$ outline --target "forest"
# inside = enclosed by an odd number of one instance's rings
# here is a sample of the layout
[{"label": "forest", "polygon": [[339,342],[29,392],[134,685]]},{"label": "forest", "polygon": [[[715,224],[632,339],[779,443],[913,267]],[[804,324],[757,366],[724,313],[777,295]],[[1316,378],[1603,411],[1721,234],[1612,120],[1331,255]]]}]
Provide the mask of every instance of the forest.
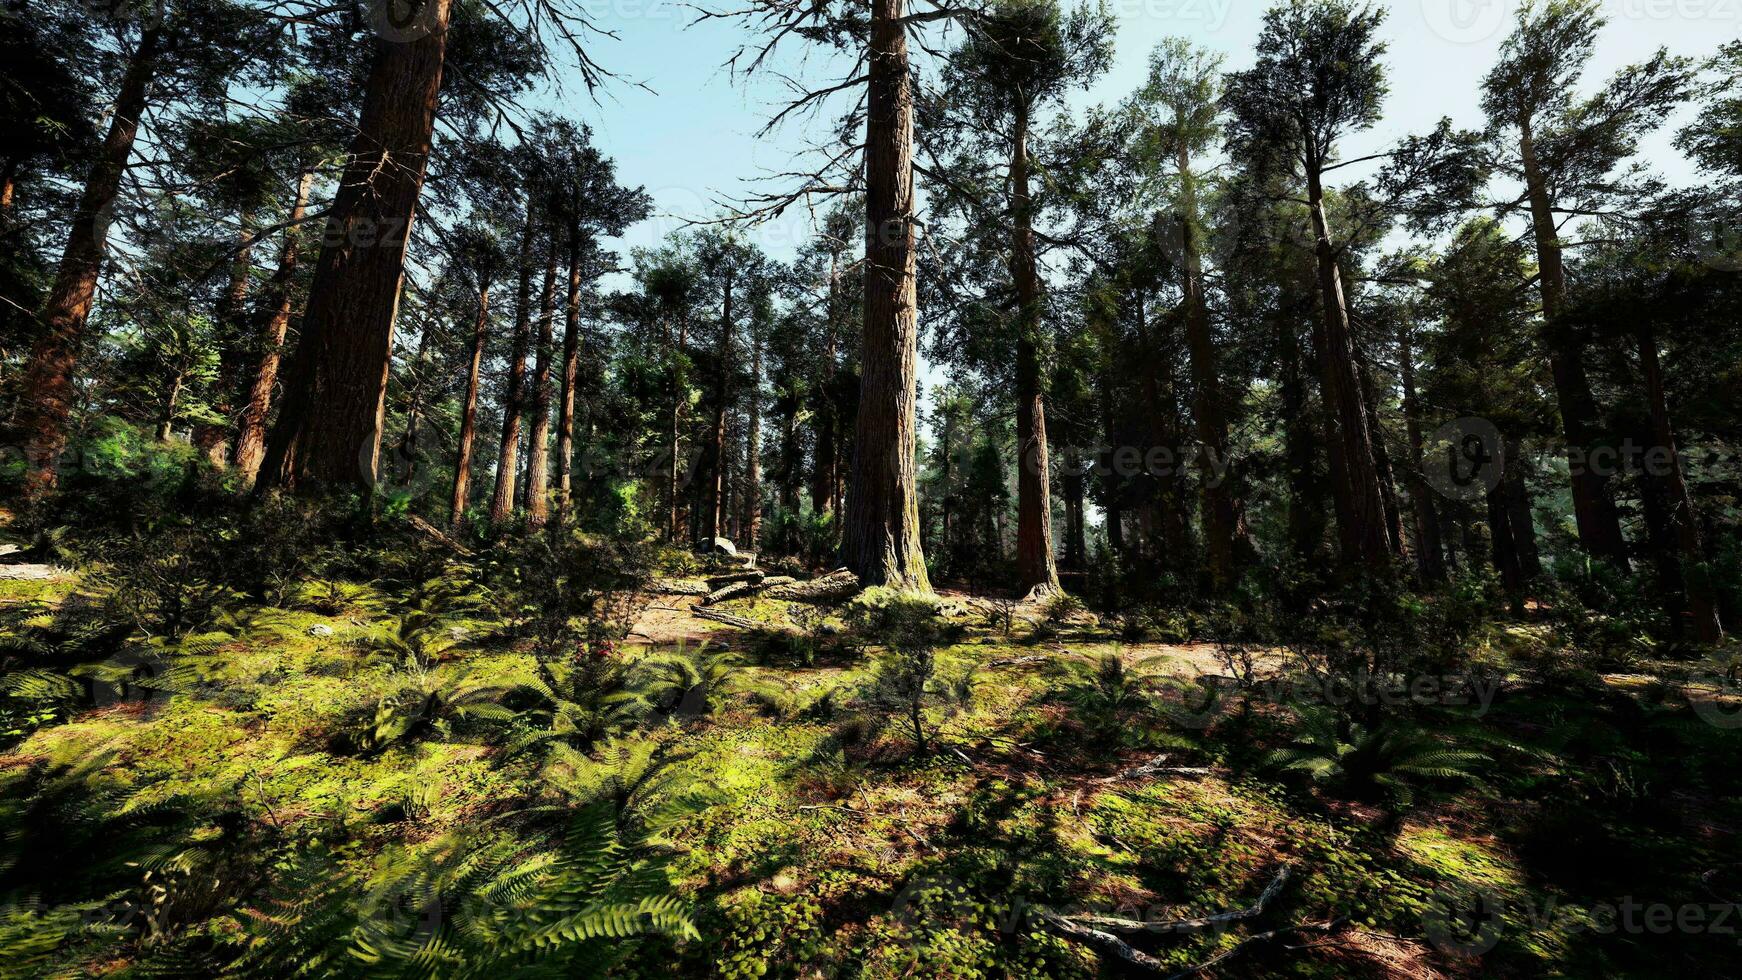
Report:
[{"label": "forest", "polygon": [[[1234,30],[1088,0],[703,0],[664,8],[690,36],[722,39],[708,66],[748,109],[764,168],[735,185],[698,91],[656,90],[660,53],[623,3],[561,0],[7,0],[0,33],[0,977],[1731,977],[1742,967],[1742,49],[1736,21],[1713,14],[1680,50],[1640,42],[1634,6],[1597,0],[1508,2],[1475,72],[1417,63],[1418,4],[1271,0]],[[632,136],[669,129],[707,206],[670,213]],[[1400,94],[1399,78],[1434,72],[1447,106]],[[656,117],[608,126],[613,104],[656,94]],[[1144,50],[1115,47],[1147,15]]]}]

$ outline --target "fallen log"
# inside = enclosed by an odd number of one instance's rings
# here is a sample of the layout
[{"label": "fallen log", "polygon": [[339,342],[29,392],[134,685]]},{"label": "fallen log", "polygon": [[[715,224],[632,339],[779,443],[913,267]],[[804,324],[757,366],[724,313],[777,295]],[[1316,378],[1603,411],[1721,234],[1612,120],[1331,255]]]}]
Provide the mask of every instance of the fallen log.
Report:
[{"label": "fallen log", "polygon": [[807,581],[790,583],[769,589],[766,594],[768,598],[787,601],[797,601],[813,603],[828,603],[842,601],[858,593],[862,587],[856,575],[844,568]]},{"label": "fallen log", "polygon": [[708,576],[706,582],[710,590],[718,590],[732,584],[748,582],[760,582],[766,577],[766,573],[758,569],[749,570]]},{"label": "fallen log", "polygon": [[669,595],[698,596],[705,596],[711,591],[705,583],[699,580],[679,579],[658,579],[650,586],[655,593]]},{"label": "fallen log", "polygon": [[689,611],[696,617],[729,625],[742,629],[763,632],[782,632],[781,628],[769,623],[761,622],[708,609],[698,607]]},{"label": "fallen log", "polygon": [[770,587],[794,583],[796,579],[783,576],[772,576],[756,581],[741,581],[727,585],[707,595],[702,601],[702,606],[713,605],[727,600],[756,594]]}]

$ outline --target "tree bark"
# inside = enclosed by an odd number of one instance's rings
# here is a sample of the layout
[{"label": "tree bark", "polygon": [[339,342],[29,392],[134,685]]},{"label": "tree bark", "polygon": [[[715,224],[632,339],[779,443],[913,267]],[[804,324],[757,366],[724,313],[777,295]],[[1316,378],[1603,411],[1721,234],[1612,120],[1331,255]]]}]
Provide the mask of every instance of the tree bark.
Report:
[{"label": "tree bark", "polygon": [[245,209],[240,217],[238,249],[232,263],[229,282],[215,310],[219,356],[219,364],[214,386],[213,410],[224,417],[222,421],[202,423],[196,426],[193,435],[193,444],[202,450],[213,467],[222,468],[227,461],[230,420],[244,360],[246,340],[243,315],[252,265],[253,236],[250,230],[251,214]]},{"label": "tree bark", "polygon": [[1043,595],[1059,590],[1051,520],[1050,465],[1039,356],[1042,297],[1034,247],[1027,141],[1029,120],[1027,104],[1019,99],[1015,113],[1010,166],[1012,235],[1010,264],[1018,306],[1018,333],[1016,357],[1018,476],[1017,583],[1019,590],[1032,595]]},{"label": "tree bark", "polygon": [[826,307],[826,339],[822,360],[822,380],[813,415],[814,452],[812,482],[810,492],[813,514],[818,515],[836,513],[834,505],[835,489],[838,482],[839,456],[836,434],[837,424],[835,371],[836,365],[837,332],[840,326],[840,258],[838,251],[832,250],[829,289]]},{"label": "tree bark", "polygon": [[450,525],[457,530],[463,525],[465,512],[469,499],[472,461],[476,430],[476,421],[484,350],[488,334],[489,310],[492,281],[485,275],[480,283],[477,313],[470,348],[465,394],[463,400],[453,487],[450,503]]},{"label": "tree bark", "polygon": [[563,356],[557,445],[558,489],[559,505],[565,509],[570,506],[574,490],[573,481],[574,427],[581,334],[580,310],[582,277],[581,260],[581,236],[579,228],[571,228],[569,234],[568,285],[563,342]]},{"label": "tree bark", "polygon": [[730,385],[730,361],[732,354],[734,275],[729,268],[725,273],[720,337],[716,357],[716,380],[709,452],[711,464],[707,501],[701,538],[705,545],[721,534],[722,526],[729,513],[726,503],[726,476],[728,465],[726,454],[726,430]]},{"label": "tree bark", "polygon": [[302,338],[286,367],[285,399],[270,439],[262,470],[266,484],[292,488],[308,485],[372,485],[376,479],[391,351],[403,277],[404,257],[426,168],[445,55],[451,0],[424,0],[432,5],[429,34],[408,42],[378,41],[348,162],[329,217],[302,324]]},{"label": "tree bark", "polygon": [[1640,360],[1652,422],[1654,452],[1645,464],[1661,471],[1673,541],[1683,570],[1688,614],[1696,637],[1703,643],[1718,643],[1724,638],[1717,606],[1704,573],[1687,574],[1688,569],[1696,569],[1706,561],[1691,495],[1682,469],[1669,410],[1655,334],[1649,327],[1637,332]]},{"label": "tree bark", "polygon": [[1400,376],[1409,460],[1406,483],[1411,499],[1418,569],[1424,581],[1439,582],[1445,578],[1445,560],[1434,493],[1425,477],[1419,401],[1415,385],[1411,324],[1407,320],[1400,324],[1398,341]]},{"label": "tree bark", "polygon": [[920,545],[916,476],[916,423],[917,343],[915,204],[912,163],[913,107],[903,0],[872,0],[866,127],[866,267],[860,403],[856,417],[851,492],[846,499],[842,561],[865,585],[885,585],[929,593],[931,589]]},{"label": "tree bark", "polygon": [[761,460],[761,421],[762,343],[754,333],[750,337],[752,348],[752,378],[747,406],[746,469],[744,496],[744,544],[750,551],[759,551],[762,519]]},{"label": "tree bark", "polygon": [[1582,345],[1559,322],[1565,306],[1566,285],[1562,252],[1547,183],[1537,158],[1530,118],[1520,119],[1521,153],[1539,270],[1539,286],[1542,302],[1545,340],[1561,418],[1571,473],[1575,519],[1581,544],[1594,557],[1610,562],[1625,570],[1629,565],[1618,513],[1609,492],[1609,475],[1590,465],[1590,453],[1599,428],[1597,408],[1582,361]]},{"label": "tree bark", "polygon": [[1339,540],[1345,565],[1380,569],[1389,563],[1393,554],[1363,397],[1336,248],[1332,241],[1325,211],[1319,161],[1308,161],[1307,176],[1309,207],[1315,238],[1315,251],[1323,328],[1320,357],[1336,491],[1339,498]]},{"label": "tree bark", "polygon": [[1201,512],[1204,531],[1206,563],[1212,593],[1222,594],[1232,586],[1235,569],[1235,542],[1238,532],[1233,489],[1228,480],[1229,444],[1220,373],[1217,363],[1202,275],[1202,260],[1197,236],[1198,218],[1194,174],[1188,148],[1183,140],[1176,147],[1176,163],[1181,183],[1180,215],[1182,255],[1181,280],[1193,392],[1193,415],[1198,443],[1198,465],[1201,481]]},{"label": "tree bark", "polygon": [[526,385],[526,355],[530,342],[531,320],[531,258],[536,229],[535,204],[529,199],[525,226],[517,260],[518,274],[515,326],[511,347],[509,370],[503,396],[503,422],[490,518],[492,524],[500,525],[513,517],[519,461],[519,444]]},{"label": "tree bark", "polygon": [[529,432],[527,454],[526,507],[530,521],[536,525],[543,525],[549,518],[549,439],[553,395],[551,379],[558,258],[554,228],[548,242],[541,302],[534,374],[531,385],[531,426]]},{"label": "tree bark", "polygon": [[253,485],[265,454],[265,444],[273,391],[276,385],[293,308],[295,275],[302,234],[301,224],[304,219],[315,173],[310,168],[300,175],[281,245],[277,267],[266,288],[260,310],[257,332],[258,356],[246,403],[239,416],[233,462],[247,485]]},{"label": "tree bark", "polygon": [[162,51],[164,27],[146,28],[121,80],[109,130],[88,172],[50,294],[40,314],[42,333],[33,346],[21,385],[19,427],[24,439],[27,468],[22,489],[26,502],[35,502],[54,491],[75,395],[73,380],[104,256],[111,209],[119,190]]}]

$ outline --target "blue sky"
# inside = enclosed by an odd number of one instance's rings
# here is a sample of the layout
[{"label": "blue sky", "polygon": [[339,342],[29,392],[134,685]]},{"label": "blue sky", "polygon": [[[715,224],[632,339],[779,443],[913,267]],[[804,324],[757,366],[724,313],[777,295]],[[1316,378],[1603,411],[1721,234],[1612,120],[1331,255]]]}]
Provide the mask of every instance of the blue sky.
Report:
[{"label": "blue sky", "polygon": [[[774,78],[735,79],[722,65],[751,36],[738,21],[716,20],[692,25],[694,10],[678,0],[583,0],[600,25],[619,34],[594,46],[594,58],[622,76],[593,102],[572,82],[555,108],[592,126],[601,147],[618,161],[623,180],[647,186],[659,215],[629,230],[618,247],[650,245],[688,219],[716,215],[715,200],[740,194],[760,175],[800,167],[808,142],[828,138],[828,117],[788,124],[767,138],[755,133],[786,98],[786,89]],[[1384,28],[1391,90],[1383,123],[1344,145],[1345,158],[1373,153],[1405,133],[1426,131],[1444,114],[1463,127],[1481,126],[1477,90],[1514,18],[1515,0],[1404,0],[1393,5]],[[1141,83],[1150,50],[1165,36],[1183,36],[1226,55],[1229,70],[1248,66],[1267,4],[1248,0],[1107,0],[1118,22],[1113,68],[1089,90],[1073,96],[1076,106],[1118,102]],[[1584,82],[1595,87],[1619,66],[1645,59],[1661,45],[1678,54],[1702,58],[1742,32],[1742,0],[1606,0],[1602,8],[1609,21]],[[781,223],[759,229],[753,237],[777,258],[789,258],[807,230],[805,217],[797,212]],[[1645,159],[1674,182],[1692,180],[1692,170],[1670,146],[1674,120],[1647,143]],[[831,77],[826,57],[803,65],[790,58],[779,66],[817,80]],[[1354,167],[1339,176],[1351,181],[1361,174]],[[922,366],[922,382],[934,380],[928,366]]]},{"label": "blue sky", "polygon": [[[793,168],[809,139],[827,138],[827,119],[801,121],[760,140],[755,133],[784,98],[784,89],[774,78],[734,79],[721,65],[749,35],[736,21],[710,21],[690,26],[695,11],[677,0],[583,0],[600,25],[618,33],[620,41],[600,40],[593,56],[623,77],[593,103],[578,85],[567,85],[560,109],[592,125],[603,149],[617,159],[625,180],[646,185],[662,215],[707,216],[717,196],[738,194],[758,174]],[[1506,0],[1405,0],[1392,6],[1385,28],[1391,90],[1384,123],[1345,147],[1350,157],[1378,148],[1403,133],[1426,130],[1443,114],[1468,127],[1480,124],[1476,84],[1491,64],[1517,4]],[[1244,0],[1108,0],[1118,24],[1113,67],[1090,91],[1075,96],[1078,104],[1117,102],[1140,83],[1150,49],[1164,36],[1179,35],[1226,54],[1231,69],[1248,65],[1266,4]],[[1742,32],[1742,0],[1609,0],[1603,6],[1609,21],[1587,80],[1594,85],[1619,65],[1643,59],[1662,44],[1676,53],[1703,56]],[[1673,178],[1686,179],[1690,171],[1669,147],[1666,132],[1651,143],[1648,160]],[[758,234],[772,253],[785,256],[803,231],[801,218]],[[679,222],[665,216],[642,223],[625,236],[628,244],[649,244]],[[810,77],[825,78],[827,64],[816,60]],[[626,83],[643,82],[651,93]]]}]

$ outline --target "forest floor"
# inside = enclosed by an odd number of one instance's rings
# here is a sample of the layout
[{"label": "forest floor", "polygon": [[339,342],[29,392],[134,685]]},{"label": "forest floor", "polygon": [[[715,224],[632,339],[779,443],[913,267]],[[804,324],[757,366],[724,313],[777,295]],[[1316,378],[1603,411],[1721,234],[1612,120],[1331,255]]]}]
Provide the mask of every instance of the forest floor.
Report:
[{"label": "forest floor", "polygon": [[[345,748],[335,736],[407,682],[403,668],[364,652],[393,627],[392,598],[353,582],[337,608],[252,609],[233,617],[208,645],[176,658],[175,683],[123,682],[66,718],[16,731],[0,775],[71,759],[109,772],[129,787],[129,809],[185,798],[226,797],[262,840],[344,839],[358,863],[387,846],[428,849],[534,803],[550,804],[605,785],[644,802],[700,792],[708,803],[670,824],[658,840],[672,885],[692,908],[700,940],[648,940],[621,975],[1091,977],[1105,960],[1137,975],[1386,977],[1723,974],[1736,968],[1736,921],[1719,911],[1742,898],[1737,734],[1694,717],[1675,666],[1633,664],[1625,671],[1548,674],[1541,669],[1551,640],[1537,623],[1512,624],[1490,653],[1507,677],[1488,710],[1465,719],[1484,758],[1477,780],[1425,779],[1410,806],[1398,807],[1278,776],[1263,760],[1296,731],[1290,709],[1255,697],[1223,701],[1199,716],[1184,693],[1154,712],[1081,709],[1110,653],[1141,677],[1225,675],[1229,666],[1213,643],[1122,642],[1087,613],[1050,625],[1030,606],[1001,628],[969,596],[947,596],[960,636],[937,654],[938,692],[928,709],[928,751],[917,753],[900,717],[878,726],[842,720],[852,692],[868,680],[867,651],[810,640],[835,632],[834,613],[753,597],[714,608],[771,625],[759,634],[694,617],[695,597],[643,596],[622,658],[677,646],[741,652],[729,690],[705,716],[672,719],[605,740],[584,756],[535,756],[461,723],[369,753]],[[531,654],[466,630],[418,682],[447,692],[528,671]],[[0,606],[40,611],[94,600],[77,573],[62,569],[39,576],[0,576]],[[1251,915],[1118,933],[1145,965],[1124,964],[1113,946],[1047,926],[1096,915],[1159,924],[1256,908]],[[29,972],[105,973],[128,964],[130,946],[96,938],[68,945]],[[245,897],[238,906],[205,908],[180,928],[243,944],[265,900]],[[1259,675],[1282,669],[1281,652],[1260,651]]]}]

